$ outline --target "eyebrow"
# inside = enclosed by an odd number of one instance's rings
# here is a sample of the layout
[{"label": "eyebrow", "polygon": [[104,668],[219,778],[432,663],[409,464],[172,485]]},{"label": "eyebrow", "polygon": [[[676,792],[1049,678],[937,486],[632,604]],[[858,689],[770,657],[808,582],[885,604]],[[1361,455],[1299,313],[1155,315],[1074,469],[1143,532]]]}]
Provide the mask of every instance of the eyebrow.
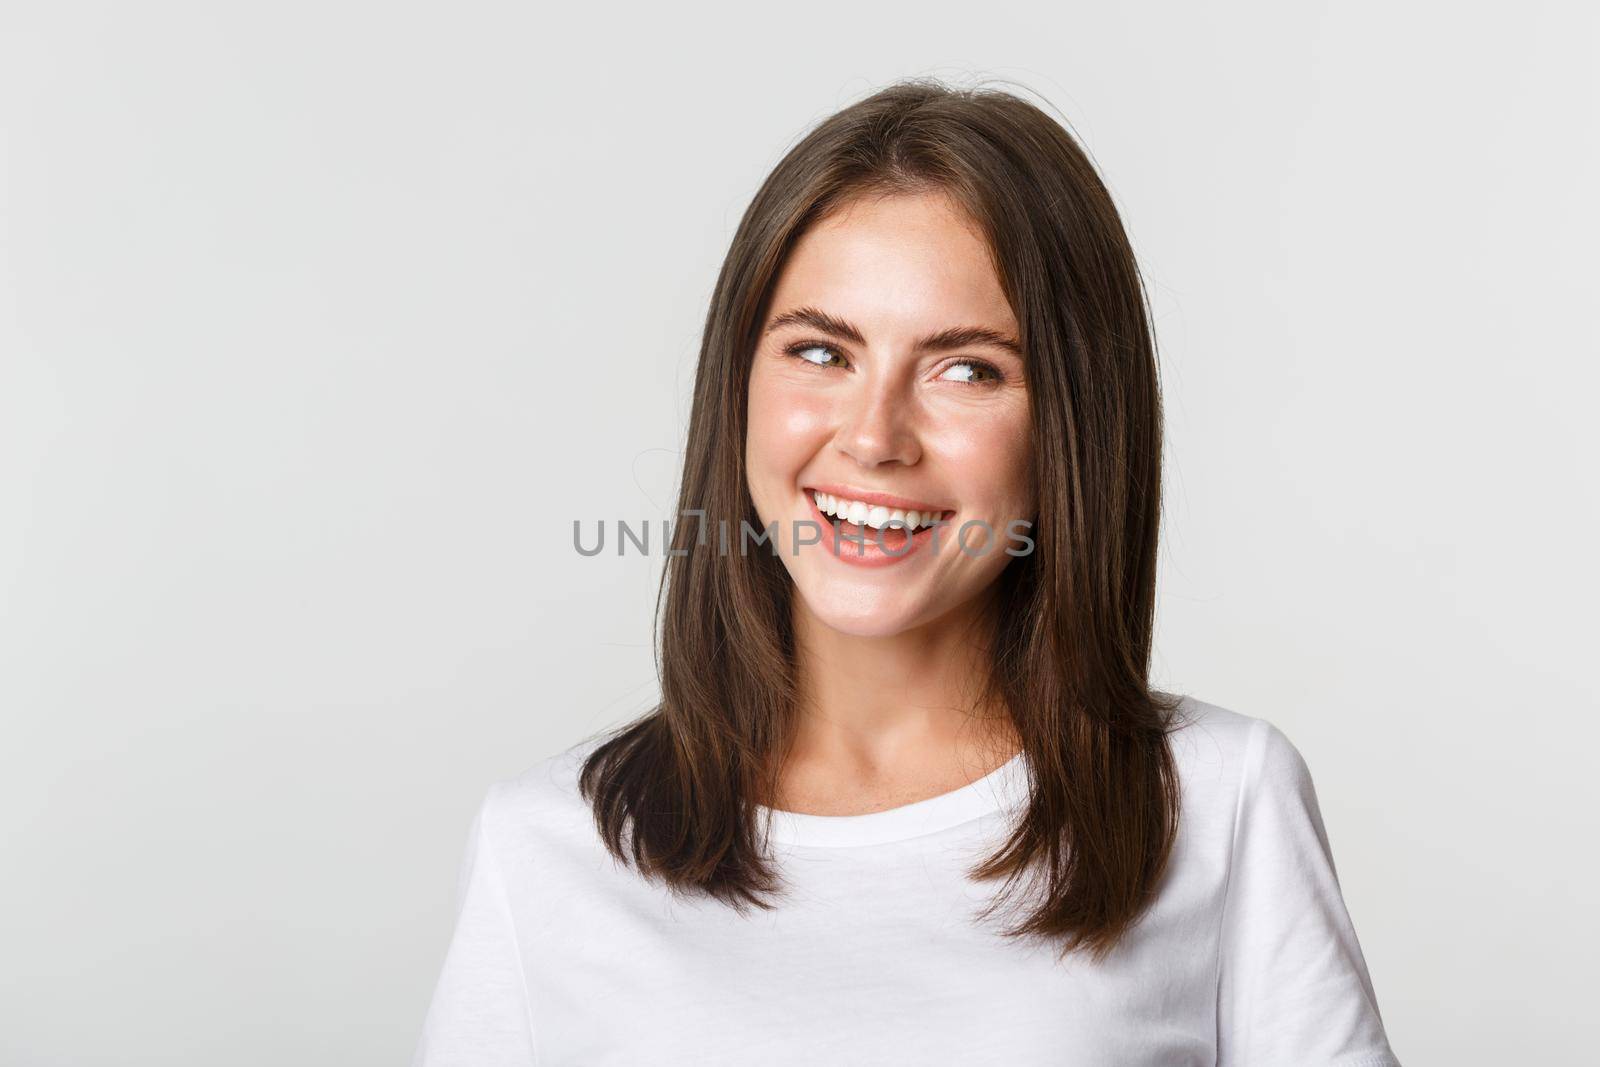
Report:
[{"label": "eyebrow", "polygon": [[[944,351],[969,347],[975,345],[988,345],[1005,349],[1020,357],[1022,348],[1017,340],[985,327],[961,326],[948,328],[923,337],[913,346],[919,350]],[[811,306],[803,306],[784,313],[773,319],[764,332],[769,334],[785,326],[794,325],[806,326],[859,345],[866,345],[864,335],[853,324]]]}]

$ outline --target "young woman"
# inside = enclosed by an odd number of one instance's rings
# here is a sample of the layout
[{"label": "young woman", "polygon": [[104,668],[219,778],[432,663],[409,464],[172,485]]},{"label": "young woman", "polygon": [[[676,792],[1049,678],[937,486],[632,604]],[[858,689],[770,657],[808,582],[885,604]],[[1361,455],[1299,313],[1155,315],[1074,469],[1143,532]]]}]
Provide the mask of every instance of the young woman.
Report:
[{"label": "young woman", "polygon": [[414,1060],[418,1067],[597,1064],[971,1064],[1395,1066],[1361,952],[1342,900],[1310,777],[1295,747],[1269,722],[1150,690],[1162,437],[1154,342],[1136,264],[1111,198],[1069,133],[1020,97],[916,81],[892,86],[826,120],[779,162],[745,214],[720,274],[704,336],[659,635],[662,702],[649,714],[491,787],[475,821],[461,878],[459,917]]}]

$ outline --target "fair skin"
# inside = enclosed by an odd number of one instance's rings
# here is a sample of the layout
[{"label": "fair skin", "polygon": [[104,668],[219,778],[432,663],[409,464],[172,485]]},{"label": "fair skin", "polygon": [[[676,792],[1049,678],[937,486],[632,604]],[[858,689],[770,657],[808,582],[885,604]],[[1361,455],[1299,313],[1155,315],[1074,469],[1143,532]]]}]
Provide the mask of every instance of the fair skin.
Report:
[{"label": "fair skin", "polygon": [[[945,193],[860,197],[804,233],[779,276],[752,364],[746,460],[750,493],[763,525],[776,523],[778,553],[792,580],[801,717],[773,807],[818,815],[863,815],[949,792],[1000,766],[1021,744],[1004,709],[972,706],[983,666],[996,579],[1021,544],[1006,537],[1009,522],[1037,518],[1031,474],[1031,425],[1024,359],[1017,347],[1018,325],[977,226]],[[838,557],[861,552],[853,542],[806,544],[827,521],[814,504],[816,486],[833,486],[933,505],[947,521],[891,566],[867,567]],[[941,344],[920,344],[942,332],[970,328],[979,331]],[[906,533],[896,528],[880,536],[891,549],[904,549]],[[874,542],[876,530],[849,524],[843,529]],[[958,544],[958,530],[977,519],[994,534],[974,525]]]}]

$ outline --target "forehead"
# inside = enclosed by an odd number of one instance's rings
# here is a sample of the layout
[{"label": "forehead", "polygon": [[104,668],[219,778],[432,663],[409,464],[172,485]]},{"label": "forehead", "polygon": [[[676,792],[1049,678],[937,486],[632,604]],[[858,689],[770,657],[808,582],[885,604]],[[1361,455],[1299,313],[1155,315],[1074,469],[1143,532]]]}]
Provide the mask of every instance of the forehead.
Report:
[{"label": "forehead", "polygon": [[810,304],[856,323],[869,332],[924,331],[957,323],[1013,332],[1017,323],[994,268],[989,246],[977,223],[947,193],[930,192],[856,198],[808,229],[796,244],[782,270],[771,302],[774,315],[797,304]]}]

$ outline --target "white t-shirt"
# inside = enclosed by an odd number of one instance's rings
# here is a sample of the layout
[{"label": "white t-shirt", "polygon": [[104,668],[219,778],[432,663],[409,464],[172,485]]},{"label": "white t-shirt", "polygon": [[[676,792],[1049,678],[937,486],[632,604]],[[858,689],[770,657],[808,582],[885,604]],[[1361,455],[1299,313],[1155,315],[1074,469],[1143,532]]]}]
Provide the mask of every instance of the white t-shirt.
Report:
[{"label": "white t-shirt", "polygon": [[599,739],[592,738],[490,788],[474,822],[460,877],[456,923],[412,1067],[887,1064],[1342,1067],[1397,1067],[1341,892],[1307,766],[1286,736],[1270,723],[1185,697],[1172,743],[1182,786],[1180,829],[1156,900],[1123,943],[1099,965],[1079,955],[1058,963],[1053,946],[1007,941],[994,931],[1018,910],[978,925],[972,915],[1001,885],[975,882],[963,873],[998,846],[1028,787],[1025,755],[956,791],[881,812],[841,817],[772,812],[770,846],[790,887],[775,910],[745,915],[709,898],[674,898],[609,857],[576,786],[577,767]]}]

